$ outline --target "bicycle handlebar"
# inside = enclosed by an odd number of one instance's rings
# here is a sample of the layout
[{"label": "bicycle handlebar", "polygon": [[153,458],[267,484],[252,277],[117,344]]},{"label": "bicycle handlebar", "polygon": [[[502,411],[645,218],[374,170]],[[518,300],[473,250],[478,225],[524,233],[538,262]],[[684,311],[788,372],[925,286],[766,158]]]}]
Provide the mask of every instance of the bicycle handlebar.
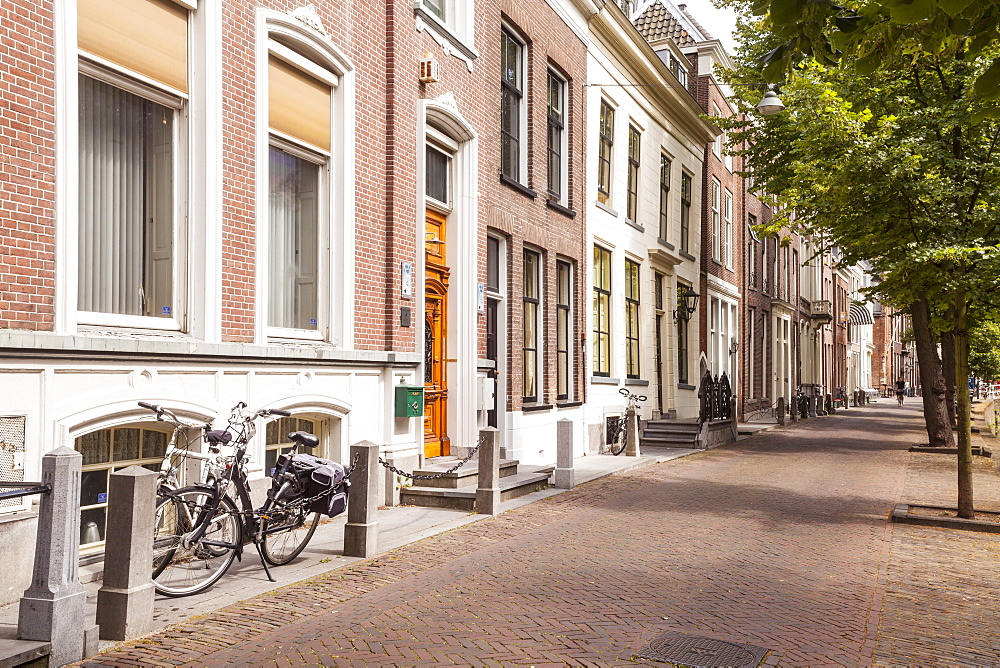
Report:
[{"label": "bicycle handlebar", "polygon": [[630,399],[634,399],[641,402],[647,400],[647,397],[643,395],[639,395],[632,393],[626,388],[623,387],[618,390],[621,395]]}]

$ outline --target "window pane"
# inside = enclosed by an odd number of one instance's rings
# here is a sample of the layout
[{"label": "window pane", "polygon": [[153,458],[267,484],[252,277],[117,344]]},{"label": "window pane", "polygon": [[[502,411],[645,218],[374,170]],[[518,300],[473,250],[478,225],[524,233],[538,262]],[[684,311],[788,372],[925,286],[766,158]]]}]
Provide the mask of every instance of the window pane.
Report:
[{"label": "window pane", "polygon": [[450,159],[448,155],[431,147],[427,147],[426,154],[426,195],[442,203],[450,203],[449,194],[449,167]]},{"label": "window pane", "polygon": [[424,0],[424,6],[431,12],[443,20],[446,20],[444,0]]},{"label": "window pane", "polygon": [[81,452],[83,458],[82,465],[86,466],[101,463],[106,463],[110,461],[110,430],[103,430],[83,435],[76,440],[75,447],[77,451]]},{"label": "window pane", "polygon": [[494,237],[487,237],[487,288],[492,291],[496,292],[500,292],[500,240]]},{"label": "window pane", "polygon": [[318,221],[319,213],[318,191],[320,166],[273,147],[270,150],[270,221],[269,260],[269,326],[317,330],[318,306],[317,276],[319,255]]},{"label": "window pane", "polygon": [[142,453],[142,458],[161,458],[165,455],[168,441],[168,433],[149,430],[143,430]]},{"label": "window pane", "polygon": [[81,311],[166,317],[173,316],[173,132],[174,110],[85,76],[79,76],[79,234],[78,307]]},{"label": "window pane", "polygon": [[116,462],[133,460],[139,459],[140,430],[136,428],[123,428],[119,429],[114,429],[112,434],[114,445],[114,459]]},{"label": "window pane", "polygon": [[539,258],[538,254],[531,252],[525,252],[524,259],[524,296],[528,298],[538,298],[538,280]]}]

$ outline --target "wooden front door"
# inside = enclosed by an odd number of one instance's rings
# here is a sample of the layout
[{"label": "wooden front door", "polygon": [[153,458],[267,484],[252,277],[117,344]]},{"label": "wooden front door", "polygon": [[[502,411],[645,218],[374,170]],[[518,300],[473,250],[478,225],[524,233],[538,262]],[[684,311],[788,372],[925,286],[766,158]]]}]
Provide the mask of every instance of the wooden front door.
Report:
[{"label": "wooden front door", "polygon": [[435,457],[450,454],[450,440],[447,433],[448,418],[447,359],[447,328],[449,268],[446,263],[446,220],[441,214],[427,210],[425,231],[427,239],[425,261],[426,280],[425,285],[425,371],[424,384],[425,404],[424,425],[424,457]]}]

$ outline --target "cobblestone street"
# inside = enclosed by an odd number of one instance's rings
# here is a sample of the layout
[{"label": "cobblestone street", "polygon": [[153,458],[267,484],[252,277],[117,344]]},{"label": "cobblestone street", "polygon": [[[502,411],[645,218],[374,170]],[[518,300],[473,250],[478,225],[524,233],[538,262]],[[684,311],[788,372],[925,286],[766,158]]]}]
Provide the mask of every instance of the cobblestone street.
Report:
[{"label": "cobblestone street", "polygon": [[[89,666],[156,665],[633,665],[636,653],[662,632],[679,632],[769,649],[763,665],[797,666],[1000,665],[1000,636],[991,628],[1000,613],[1000,536],[992,534],[889,523],[887,516],[897,502],[955,504],[954,456],[907,452],[925,436],[916,400],[901,408],[884,403],[761,433],[732,445],[602,479],[503,514],[479,521],[188,621],[119,647],[85,663]],[[976,508],[1000,509],[1000,480],[991,461],[977,457]]]}]

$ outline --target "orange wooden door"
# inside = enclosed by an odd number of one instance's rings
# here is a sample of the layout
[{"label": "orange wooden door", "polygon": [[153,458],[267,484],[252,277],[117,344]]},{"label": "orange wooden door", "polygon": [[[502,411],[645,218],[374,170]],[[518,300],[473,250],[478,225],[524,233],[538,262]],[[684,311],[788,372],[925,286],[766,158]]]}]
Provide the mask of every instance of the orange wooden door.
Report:
[{"label": "orange wooden door", "polygon": [[426,235],[429,241],[426,246],[425,263],[426,280],[425,285],[425,374],[424,383],[425,405],[424,422],[424,457],[435,457],[450,454],[450,440],[447,433],[448,416],[447,359],[447,326],[449,269],[447,265],[445,217],[428,209],[426,216]]}]

